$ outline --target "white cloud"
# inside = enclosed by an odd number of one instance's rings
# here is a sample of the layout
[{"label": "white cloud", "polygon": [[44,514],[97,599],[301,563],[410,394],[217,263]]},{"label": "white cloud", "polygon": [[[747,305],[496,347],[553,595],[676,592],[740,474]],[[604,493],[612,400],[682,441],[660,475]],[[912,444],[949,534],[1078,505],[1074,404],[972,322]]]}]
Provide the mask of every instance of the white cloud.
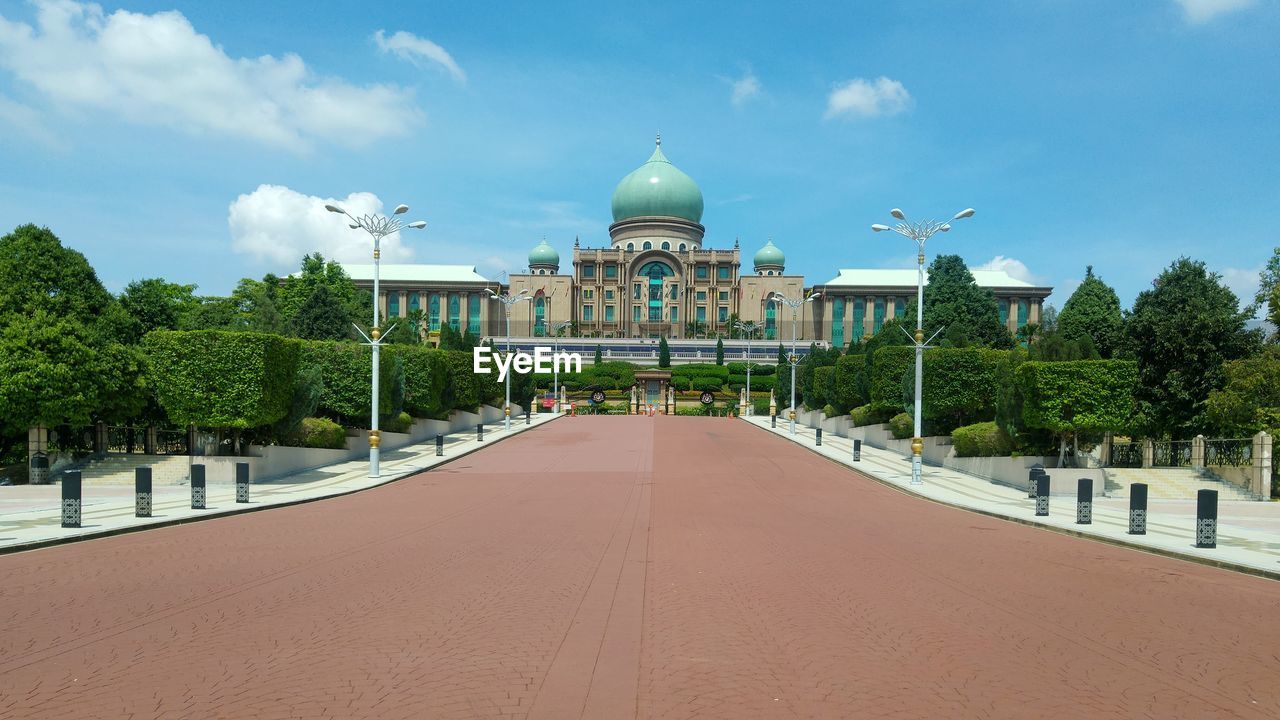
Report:
[{"label": "white cloud", "polygon": [[740,79],[730,80],[732,90],[731,101],[734,107],[740,107],[749,101],[759,96],[763,87],[758,79],[749,69]]},{"label": "white cloud", "polygon": [[48,128],[34,109],[0,95],[0,126],[7,126],[28,138],[36,141],[48,148],[63,151],[67,149],[66,143]]},{"label": "white cloud", "polygon": [[1032,273],[1022,261],[1013,258],[997,255],[989,261],[974,268],[976,270],[984,270],[1003,271],[1015,279],[1034,284],[1039,282],[1038,277]]},{"label": "white cloud", "polygon": [[446,50],[436,43],[404,31],[397,32],[389,37],[380,29],[372,37],[382,53],[390,53],[419,67],[423,66],[425,61],[441,66],[460,84],[465,84],[467,79],[465,73]]},{"label": "white cloud", "polygon": [[1222,283],[1235,293],[1242,308],[1252,303],[1261,283],[1261,274],[1262,268],[1247,269],[1227,268],[1220,271]]},{"label": "white cloud", "polygon": [[205,35],[199,34],[181,12],[169,11],[150,15],[119,10],[107,15],[99,5],[66,0],[36,1],[36,27],[0,18],[0,65],[58,106],[75,111],[101,110],[138,124],[168,126],[196,135],[209,133],[243,138],[302,152],[319,140],[359,147],[385,137],[405,134],[421,118],[407,91],[383,84],[358,87],[336,78],[316,78],[296,54],[233,59]]},{"label": "white cloud", "polygon": [[1256,0],[1175,0],[1184,10],[1188,22],[1195,24],[1203,24],[1222,14],[1250,7],[1256,4]]},{"label": "white cloud", "polygon": [[[251,193],[240,195],[229,207],[228,223],[234,251],[252,257],[259,262],[291,272],[298,266],[303,255],[318,251],[328,258],[350,263],[372,263],[372,240],[366,231],[350,228],[345,217],[325,210],[324,204],[336,204],[355,216],[382,212],[383,203],[375,194],[361,192],[339,199],[308,196],[283,186],[263,184]],[[407,262],[414,255],[397,232],[381,241],[382,259],[389,262]],[[410,220],[418,219],[410,213]]]},{"label": "white cloud", "polygon": [[895,115],[908,109],[912,103],[912,98],[901,82],[881,76],[872,82],[859,77],[837,85],[828,96],[828,105],[824,118],[829,119],[840,116],[857,117],[871,117]]}]

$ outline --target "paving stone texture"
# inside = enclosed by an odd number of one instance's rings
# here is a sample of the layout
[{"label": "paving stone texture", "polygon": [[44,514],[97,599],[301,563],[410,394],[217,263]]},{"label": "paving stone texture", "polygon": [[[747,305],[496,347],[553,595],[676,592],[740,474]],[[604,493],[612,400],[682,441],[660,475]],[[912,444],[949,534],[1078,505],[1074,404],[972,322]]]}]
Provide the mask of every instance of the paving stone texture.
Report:
[{"label": "paving stone texture", "polygon": [[686,417],[596,417],[559,420],[421,475],[353,495],[261,512],[0,556],[0,718],[1228,718],[1280,718],[1280,583],[1044,531],[915,499],[742,422]]}]

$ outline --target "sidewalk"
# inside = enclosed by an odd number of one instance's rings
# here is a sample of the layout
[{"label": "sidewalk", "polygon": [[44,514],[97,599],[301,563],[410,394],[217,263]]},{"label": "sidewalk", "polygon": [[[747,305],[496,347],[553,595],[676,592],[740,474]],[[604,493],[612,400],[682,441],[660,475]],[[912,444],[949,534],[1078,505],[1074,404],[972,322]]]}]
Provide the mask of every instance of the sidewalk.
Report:
[{"label": "sidewalk", "polygon": [[1096,498],[1093,504],[1091,525],[1077,525],[1075,497],[1052,496],[1049,517],[1035,517],[1034,500],[1018,490],[954,470],[925,464],[922,472],[923,486],[910,486],[911,465],[908,457],[862,444],[861,462],[852,463],[852,440],[824,432],[822,447],[816,447],[814,429],[797,424],[796,435],[791,437],[786,421],[779,419],[777,430],[771,429],[768,417],[742,418],[768,432],[793,441],[817,453],[903,491],[941,503],[1052,530],[1280,580],[1280,502],[1225,501],[1219,502],[1216,549],[1195,548],[1196,500],[1153,500],[1148,504],[1147,535],[1128,535],[1128,498]]},{"label": "sidewalk", "polygon": [[82,526],[76,529],[61,527],[61,485],[0,487],[0,554],[156,527],[201,520],[305,502],[351,493],[389,483],[453,460],[530,429],[536,428],[559,417],[553,414],[535,414],[530,425],[525,425],[523,416],[513,419],[510,433],[503,430],[503,420],[485,424],[484,442],[478,442],[474,433],[454,433],[445,437],[444,457],[436,457],[434,440],[381,453],[379,479],[368,478],[368,457],[313,469],[259,483],[251,479],[250,503],[236,504],[233,483],[208,483],[206,510],[192,510],[189,485],[156,485],[153,489],[152,518],[135,518],[135,499],[133,486],[87,484],[83,487]]}]

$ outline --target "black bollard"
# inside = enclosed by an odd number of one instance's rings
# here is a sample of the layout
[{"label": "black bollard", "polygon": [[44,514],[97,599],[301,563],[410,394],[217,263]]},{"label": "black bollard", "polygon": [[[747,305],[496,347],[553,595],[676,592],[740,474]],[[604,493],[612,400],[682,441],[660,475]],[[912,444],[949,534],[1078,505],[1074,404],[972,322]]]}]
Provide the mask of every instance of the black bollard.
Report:
[{"label": "black bollard", "polygon": [[61,483],[62,487],[62,512],[61,527],[66,528],[80,528],[82,515],[82,477],[80,471],[68,471],[63,474]]},{"label": "black bollard", "polygon": [[477,435],[477,441],[482,442],[483,440],[483,423],[478,423],[476,427]]},{"label": "black bollard", "polygon": [[204,464],[191,464],[190,469],[191,509],[205,509],[206,505],[206,470]]},{"label": "black bollard", "polygon": [[236,503],[249,503],[249,464],[246,462],[237,462],[235,466],[236,490]]},{"label": "black bollard", "polygon": [[822,428],[816,428],[815,439],[816,437],[816,446],[822,446]]},{"label": "black bollard", "polygon": [[1148,485],[1143,483],[1134,483],[1129,486],[1130,495],[1129,514],[1129,534],[1138,535],[1146,535]]},{"label": "black bollard", "polygon": [[135,517],[151,517],[152,511],[152,469],[148,467],[136,467],[135,472]]},{"label": "black bollard", "polygon": [[776,429],[776,415],[772,415],[771,418],[771,429]]},{"label": "black bollard", "polygon": [[436,451],[436,457],[443,457],[444,453],[444,438],[443,434],[437,434],[435,441]]},{"label": "black bollard", "polygon": [[1042,466],[1037,464],[1030,467],[1028,479],[1028,498],[1034,498],[1037,494],[1037,479],[1039,475],[1046,474]]},{"label": "black bollard", "polygon": [[1049,511],[1050,479],[1047,473],[1041,472],[1036,477],[1036,516],[1049,516]]},{"label": "black bollard", "polygon": [[525,414],[526,425],[530,425],[531,423],[531,418],[530,411],[526,409]]},{"label": "black bollard", "polygon": [[1216,548],[1216,530],[1218,494],[1216,490],[1200,489],[1197,494],[1196,548]]},{"label": "black bollard", "polygon": [[853,445],[852,458],[854,462],[860,462],[862,441],[859,439],[853,439]]},{"label": "black bollard", "polygon": [[1078,478],[1077,503],[1077,517],[1076,524],[1091,524],[1092,508],[1092,478]]}]

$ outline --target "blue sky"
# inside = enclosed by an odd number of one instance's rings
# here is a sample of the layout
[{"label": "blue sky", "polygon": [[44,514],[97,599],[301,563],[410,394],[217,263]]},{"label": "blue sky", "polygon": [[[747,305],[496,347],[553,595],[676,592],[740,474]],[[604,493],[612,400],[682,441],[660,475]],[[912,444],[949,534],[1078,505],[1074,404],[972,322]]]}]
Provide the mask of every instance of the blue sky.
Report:
[{"label": "blue sky", "polygon": [[659,129],[667,156],[701,185],[708,247],[731,247],[736,237],[750,254],[772,237],[809,283],[826,281],[841,267],[909,267],[914,253],[905,239],[869,232],[896,205],[913,217],[941,217],[972,205],[979,213],[929,244],[928,253],[959,252],[972,267],[993,265],[1056,287],[1059,307],[1091,263],[1127,304],[1171,261],[1181,254],[1205,260],[1239,292],[1249,294],[1273,246],[1280,199],[1280,1],[1206,0],[835,3],[517,3],[151,2],[94,5],[67,1],[0,4],[0,228],[35,221],[86,254],[113,291],[138,278],[160,276],[223,295],[242,277],[295,270],[302,253],[315,249],[356,261],[366,256],[360,237],[317,206],[332,197],[368,210],[408,203],[429,228],[391,244],[384,258],[477,265],[486,276],[523,268],[527,251],[545,235],[567,260],[575,234],[588,246],[606,245],[610,194],[619,179],[647,159]]}]

